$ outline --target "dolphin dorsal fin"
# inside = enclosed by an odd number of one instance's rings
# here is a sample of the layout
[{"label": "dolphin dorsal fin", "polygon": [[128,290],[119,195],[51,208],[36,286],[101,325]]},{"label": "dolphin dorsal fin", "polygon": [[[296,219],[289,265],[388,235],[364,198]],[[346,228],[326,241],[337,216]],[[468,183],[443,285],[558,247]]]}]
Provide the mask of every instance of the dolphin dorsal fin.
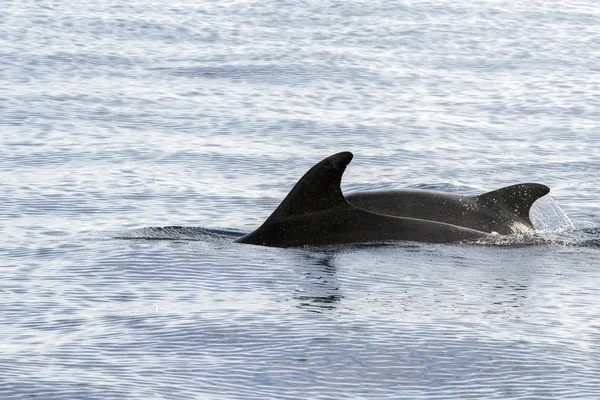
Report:
[{"label": "dolphin dorsal fin", "polygon": [[328,157],[318,163],[309,170],[304,175],[296,184],[277,208],[267,220],[271,222],[278,219],[297,215],[301,215],[333,208],[347,207],[349,204],[343,196],[340,185],[343,173],[353,157],[352,153],[348,152],[341,152]]},{"label": "dolphin dorsal fin", "polygon": [[480,203],[485,205],[498,204],[506,207],[527,221],[529,221],[529,212],[531,207],[535,201],[549,193],[550,189],[545,185],[534,183],[524,183],[510,186],[482,194],[476,197]]}]

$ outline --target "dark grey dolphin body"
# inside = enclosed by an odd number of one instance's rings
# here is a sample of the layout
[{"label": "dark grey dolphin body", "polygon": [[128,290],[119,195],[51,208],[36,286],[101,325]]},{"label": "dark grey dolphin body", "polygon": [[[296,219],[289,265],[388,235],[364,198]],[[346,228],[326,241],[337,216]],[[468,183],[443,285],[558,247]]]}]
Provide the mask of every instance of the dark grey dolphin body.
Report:
[{"label": "dark grey dolphin body", "polygon": [[469,196],[423,190],[405,190],[361,192],[347,195],[346,199],[352,204],[360,208],[386,215],[424,219],[456,225],[489,233],[508,234],[523,233],[534,229],[529,216],[530,208],[536,200],[549,193],[550,189],[544,185],[533,183],[525,183],[506,187],[476,196]]},{"label": "dark grey dolphin body", "polygon": [[[359,207],[347,201],[342,192],[340,186],[342,176],[353,155],[349,152],[343,152],[328,157],[311,168],[298,182],[274,212],[259,228],[236,241],[242,243],[278,247],[317,246],[335,244],[395,241],[412,241],[436,243],[446,243],[473,240],[487,236],[487,232],[447,223],[422,218],[403,217],[370,210],[367,206]],[[377,202],[380,197],[374,197],[372,202]]]}]

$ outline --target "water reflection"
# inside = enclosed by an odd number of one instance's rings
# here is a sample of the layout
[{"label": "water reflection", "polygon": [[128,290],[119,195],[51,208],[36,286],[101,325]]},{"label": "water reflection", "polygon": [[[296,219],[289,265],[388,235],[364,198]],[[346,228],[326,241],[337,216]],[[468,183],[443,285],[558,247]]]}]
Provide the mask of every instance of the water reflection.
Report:
[{"label": "water reflection", "polygon": [[343,297],[340,291],[340,286],[337,276],[337,269],[333,262],[335,257],[333,253],[312,253],[306,254],[307,262],[299,270],[299,274],[304,278],[299,280],[299,286],[295,291],[293,298],[298,301],[298,307],[313,312],[321,312],[334,310]]},{"label": "water reflection", "polygon": [[520,313],[516,309],[522,308],[527,304],[528,292],[529,286],[522,282],[516,282],[501,278],[496,278],[490,287],[492,290],[492,300],[489,304],[489,309],[483,313],[487,315],[502,314],[509,315],[516,318],[520,318]]}]

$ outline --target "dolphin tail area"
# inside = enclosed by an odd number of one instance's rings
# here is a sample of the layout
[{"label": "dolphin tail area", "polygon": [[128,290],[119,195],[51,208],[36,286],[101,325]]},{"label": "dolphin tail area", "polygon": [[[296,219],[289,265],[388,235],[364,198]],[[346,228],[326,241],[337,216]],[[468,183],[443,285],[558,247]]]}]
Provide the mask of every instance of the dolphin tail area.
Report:
[{"label": "dolphin tail area", "polygon": [[542,184],[534,183],[521,183],[485,193],[476,197],[478,202],[485,206],[493,206],[494,204],[505,207],[512,211],[524,220],[530,223],[529,215],[530,209],[536,200],[550,193],[550,188]]}]

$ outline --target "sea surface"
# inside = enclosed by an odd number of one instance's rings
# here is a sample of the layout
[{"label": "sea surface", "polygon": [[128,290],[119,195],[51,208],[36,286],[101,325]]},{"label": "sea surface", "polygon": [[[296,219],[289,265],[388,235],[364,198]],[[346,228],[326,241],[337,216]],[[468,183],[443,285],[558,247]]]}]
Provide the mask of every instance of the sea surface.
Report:
[{"label": "sea surface", "polygon": [[[81,1],[3,0],[0,22],[0,399],[457,399],[600,399],[600,9],[596,0],[375,1],[117,0]],[[531,215],[538,232],[474,244],[369,244],[281,250],[232,242],[264,221],[307,169],[326,156],[342,151],[355,153],[342,181],[342,191],[419,188],[474,195],[523,181],[547,184],[552,192],[535,205]]]}]

